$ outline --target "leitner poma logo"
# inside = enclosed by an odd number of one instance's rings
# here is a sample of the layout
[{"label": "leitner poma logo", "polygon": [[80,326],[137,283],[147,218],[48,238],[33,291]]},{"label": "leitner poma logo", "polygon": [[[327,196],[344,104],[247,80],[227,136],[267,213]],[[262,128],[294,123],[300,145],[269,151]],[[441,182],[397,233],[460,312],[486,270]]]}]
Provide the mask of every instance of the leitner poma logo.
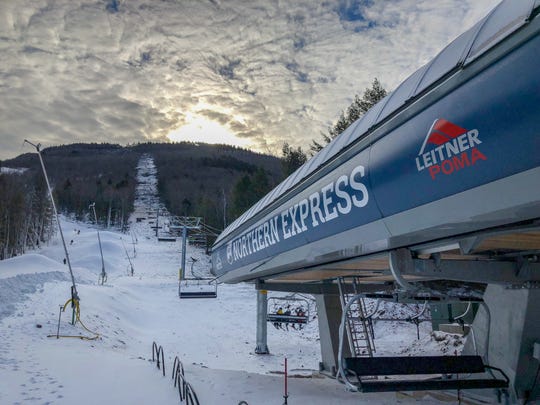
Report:
[{"label": "leitner poma logo", "polygon": [[419,172],[427,170],[434,181],[439,175],[450,175],[467,167],[473,166],[480,160],[487,160],[487,158],[477,147],[482,143],[478,129],[468,130],[463,128],[444,119],[436,119],[429,130],[418,155],[416,158],[416,165]]}]

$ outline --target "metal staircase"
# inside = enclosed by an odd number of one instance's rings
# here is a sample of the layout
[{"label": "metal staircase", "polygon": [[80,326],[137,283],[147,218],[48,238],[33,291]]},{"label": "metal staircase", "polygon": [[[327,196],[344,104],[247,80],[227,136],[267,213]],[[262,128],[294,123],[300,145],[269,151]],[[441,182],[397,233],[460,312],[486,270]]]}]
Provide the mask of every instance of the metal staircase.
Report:
[{"label": "metal staircase", "polygon": [[[347,310],[345,327],[346,327],[347,336],[352,357],[372,357],[375,351],[373,326],[371,318],[366,318],[366,307],[363,297],[357,297]],[[342,310],[345,310],[348,302],[356,295],[360,293],[359,283],[357,277],[339,277],[338,282]]]}]

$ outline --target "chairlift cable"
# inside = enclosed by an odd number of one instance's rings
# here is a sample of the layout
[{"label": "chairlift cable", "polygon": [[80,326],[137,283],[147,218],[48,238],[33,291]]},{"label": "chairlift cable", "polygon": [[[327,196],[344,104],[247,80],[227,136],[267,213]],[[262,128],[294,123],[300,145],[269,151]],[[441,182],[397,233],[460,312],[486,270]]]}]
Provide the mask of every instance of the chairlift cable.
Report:
[{"label": "chairlift cable", "polygon": [[203,227],[205,227],[216,232],[221,233],[222,231],[222,230],[212,226],[206,223],[205,224],[204,222]]}]

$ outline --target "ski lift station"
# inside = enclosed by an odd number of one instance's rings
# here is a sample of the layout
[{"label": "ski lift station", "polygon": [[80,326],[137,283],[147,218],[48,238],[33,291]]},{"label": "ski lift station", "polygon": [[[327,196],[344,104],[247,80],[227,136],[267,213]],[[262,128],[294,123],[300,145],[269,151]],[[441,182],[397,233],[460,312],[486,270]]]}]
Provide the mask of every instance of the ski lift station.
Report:
[{"label": "ski lift station", "polygon": [[[540,399],[540,173],[540,0],[504,0],[483,19],[444,48],[436,57],[405,80],[400,86],[230,225],[219,236],[212,249],[212,271],[221,283],[253,282],[258,293],[257,352],[267,354],[266,337],[267,290],[315,295],[321,343],[321,369],[353,389],[363,392],[414,390],[459,390],[514,404]],[[368,317],[361,305],[365,296],[404,302],[428,302],[434,310],[460,301],[465,308],[470,301],[478,306],[462,356],[430,357],[377,357],[370,349]]]}]

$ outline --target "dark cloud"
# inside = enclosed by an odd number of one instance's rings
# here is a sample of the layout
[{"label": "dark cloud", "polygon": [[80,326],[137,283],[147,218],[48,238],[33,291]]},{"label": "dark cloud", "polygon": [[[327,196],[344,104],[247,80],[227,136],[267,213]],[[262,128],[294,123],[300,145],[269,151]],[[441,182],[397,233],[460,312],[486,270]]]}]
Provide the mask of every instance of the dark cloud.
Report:
[{"label": "dark cloud", "polygon": [[219,123],[223,125],[226,125],[231,120],[231,116],[227,114],[211,110],[201,110],[197,113]]},{"label": "dark cloud", "polygon": [[[336,10],[339,16],[340,20],[352,22],[365,22],[370,23],[369,19],[365,13],[365,9],[373,5],[373,0],[339,0]],[[370,22],[375,23],[374,20]]]},{"label": "dark cloud", "polygon": [[217,73],[224,78],[230,80],[235,79],[235,69],[239,66],[241,62],[240,59],[235,59],[231,60],[227,60],[227,62],[217,67]]},{"label": "dark cloud", "polygon": [[111,13],[117,13],[119,10],[119,4],[118,0],[110,0],[106,2],[106,10]]},{"label": "dark cloud", "polygon": [[293,73],[296,79],[300,82],[304,83],[308,83],[309,82],[309,78],[308,73],[301,71],[300,66],[295,62],[290,62],[285,65],[288,70]]},{"label": "dark cloud", "polygon": [[301,37],[298,37],[294,39],[293,46],[296,51],[303,49],[306,46],[307,42],[305,38]]},{"label": "dark cloud", "polygon": [[178,59],[175,61],[175,69],[180,72],[185,70],[188,68],[189,64],[188,60]]},{"label": "dark cloud", "polygon": [[249,129],[246,124],[236,121],[234,121],[229,124],[229,126],[230,128],[237,133],[242,133],[244,134],[248,132],[250,130]]},{"label": "dark cloud", "polygon": [[24,46],[22,50],[23,53],[41,53],[39,52],[47,53],[51,53],[46,50],[38,48],[39,47],[29,46]]}]

